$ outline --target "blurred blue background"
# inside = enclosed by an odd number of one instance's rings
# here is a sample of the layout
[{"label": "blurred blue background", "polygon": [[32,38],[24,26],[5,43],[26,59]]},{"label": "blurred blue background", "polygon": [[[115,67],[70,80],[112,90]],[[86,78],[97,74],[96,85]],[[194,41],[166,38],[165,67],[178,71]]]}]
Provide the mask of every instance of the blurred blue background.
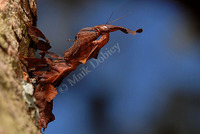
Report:
[{"label": "blurred blue background", "polygon": [[104,53],[118,43],[120,48],[120,52],[111,55],[95,68],[92,68],[90,63],[95,61],[91,60],[86,64],[91,72],[71,87],[69,80],[75,75],[79,74],[84,65],[80,66],[66,78],[63,81],[61,85],[57,88],[59,93],[54,100],[54,107],[53,112],[56,118],[55,121],[51,122],[45,132],[45,134],[112,134],[200,134],[200,128],[200,59],[199,17],[194,9],[189,3],[177,1],[158,1],[110,0],[105,1],[89,0],[85,0],[81,1],[77,0],[38,0],[38,27],[46,36],[51,41],[52,49],[50,50],[62,55],[74,42],[67,42],[66,39],[73,39],[80,29],[106,23],[112,12],[114,13],[110,21],[125,15],[130,12],[132,13],[119,21],[113,23],[113,25],[123,26],[130,29],[135,30],[139,28],[143,28],[144,32],[135,36],[129,34],[127,35],[119,31],[110,34],[110,42],[100,51]]}]

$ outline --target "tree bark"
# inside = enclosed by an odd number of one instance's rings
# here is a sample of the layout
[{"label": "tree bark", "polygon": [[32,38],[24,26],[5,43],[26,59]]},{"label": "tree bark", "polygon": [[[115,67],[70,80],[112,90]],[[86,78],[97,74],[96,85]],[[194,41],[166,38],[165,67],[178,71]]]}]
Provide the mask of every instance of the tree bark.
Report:
[{"label": "tree bark", "polygon": [[27,107],[22,95],[23,90],[22,85],[22,71],[23,73],[22,67],[18,58],[19,54],[26,56],[34,56],[34,48],[31,47],[31,40],[27,32],[27,27],[19,16],[18,13],[22,14],[24,20],[32,24],[32,25],[36,25],[37,16],[36,15],[36,0],[0,0],[0,134],[38,134],[42,133],[38,129],[35,124],[35,120],[30,116],[30,112],[27,111]]}]

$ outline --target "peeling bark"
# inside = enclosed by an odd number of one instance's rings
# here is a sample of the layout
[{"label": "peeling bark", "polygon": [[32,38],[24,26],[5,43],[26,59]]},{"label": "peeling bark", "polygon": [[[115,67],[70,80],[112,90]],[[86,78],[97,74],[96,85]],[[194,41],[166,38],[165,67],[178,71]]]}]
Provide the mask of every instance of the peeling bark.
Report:
[{"label": "peeling bark", "polygon": [[22,96],[22,92],[23,90],[21,82],[22,82],[22,71],[24,67],[21,66],[18,57],[19,53],[24,56],[34,56],[35,49],[32,46],[31,40],[27,33],[27,29],[24,23],[18,15],[18,12],[22,14],[25,21],[27,21],[33,25],[36,25],[37,16],[36,15],[36,0],[0,0],[0,134],[41,134],[40,130],[36,127],[34,119],[32,119],[29,112],[27,112],[27,108]]}]

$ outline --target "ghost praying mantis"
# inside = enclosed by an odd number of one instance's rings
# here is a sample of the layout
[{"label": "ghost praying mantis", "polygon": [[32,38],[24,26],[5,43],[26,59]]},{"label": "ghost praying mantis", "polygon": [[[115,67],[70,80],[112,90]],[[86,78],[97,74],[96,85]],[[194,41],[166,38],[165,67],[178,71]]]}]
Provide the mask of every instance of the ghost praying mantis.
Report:
[{"label": "ghost praying mantis", "polygon": [[[27,27],[29,35],[36,44],[37,48],[42,51],[41,58],[28,57],[20,56],[19,57],[23,64],[27,67],[27,71],[26,71],[29,75],[29,79],[35,78],[36,82],[34,89],[34,96],[36,100],[35,105],[38,106],[40,119],[39,118],[38,124],[39,128],[46,128],[49,122],[53,121],[55,118],[52,112],[53,104],[53,100],[57,93],[55,86],[58,86],[66,76],[74,70],[75,70],[77,66],[81,64],[81,63],[86,64],[87,61],[92,58],[98,58],[98,54],[101,48],[107,44],[109,40],[110,33],[120,30],[122,33],[136,35],[136,33],[140,33],[144,30],[140,29],[135,31],[125,28],[121,26],[109,25],[119,19],[117,19],[109,23],[107,22],[106,24],[94,26],[95,27],[87,27],[80,30],[75,37],[74,43],[69,49],[64,52],[64,58],[52,52],[47,51],[51,48],[49,41],[43,34],[40,30],[24,21],[23,21]],[[38,40],[35,39],[39,37],[46,41]],[[21,15],[19,16],[23,19]],[[108,22],[111,19],[109,18]]]}]

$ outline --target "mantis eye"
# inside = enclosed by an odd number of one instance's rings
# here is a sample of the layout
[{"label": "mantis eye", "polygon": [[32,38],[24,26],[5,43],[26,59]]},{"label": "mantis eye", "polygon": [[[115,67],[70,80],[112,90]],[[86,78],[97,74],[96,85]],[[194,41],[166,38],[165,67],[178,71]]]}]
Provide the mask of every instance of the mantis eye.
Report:
[{"label": "mantis eye", "polygon": [[105,31],[109,30],[109,28],[108,27],[104,25],[103,27],[102,25],[102,30]]},{"label": "mantis eye", "polygon": [[105,27],[105,29],[109,27],[105,26],[103,26],[104,29]]}]

